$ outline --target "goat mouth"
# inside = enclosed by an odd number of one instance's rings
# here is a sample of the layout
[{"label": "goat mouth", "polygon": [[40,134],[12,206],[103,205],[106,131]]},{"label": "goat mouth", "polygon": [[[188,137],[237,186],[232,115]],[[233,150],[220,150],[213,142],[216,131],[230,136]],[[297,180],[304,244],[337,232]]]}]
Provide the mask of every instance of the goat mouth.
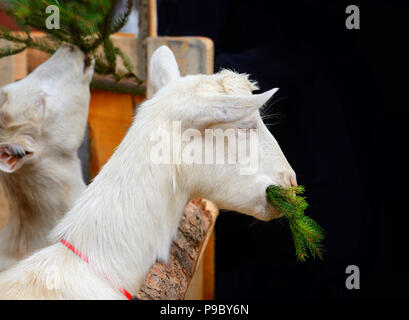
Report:
[{"label": "goat mouth", "polygon": [[7,173],[11,173],[16,171],[20,169],[26,161],[27,159],[31,158],[34,153],[25,149],[22,145],[13,145],[7,144],[5,145],[0,145],[0,169]]},{"label": "goat mouth", "polygon": [[23,147],[19,146],[10,146],[6,148],[1,148],[1,145],[0,147],[0,157],[3,159],[13,157],[11,158],[21,159],[27,156],[29,156],[33,154],[33,152],[29,150],[27,150]]}]

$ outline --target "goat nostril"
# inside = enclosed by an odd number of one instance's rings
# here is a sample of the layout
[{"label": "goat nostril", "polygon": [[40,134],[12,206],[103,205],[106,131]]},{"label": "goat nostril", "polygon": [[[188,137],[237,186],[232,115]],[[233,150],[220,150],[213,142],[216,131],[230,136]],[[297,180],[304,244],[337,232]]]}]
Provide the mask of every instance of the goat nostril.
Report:
[{"label": "goat nostril", "polygon": [[297,182],[295,178],[291,178],[290,180],[291,186],[297,186]]}]

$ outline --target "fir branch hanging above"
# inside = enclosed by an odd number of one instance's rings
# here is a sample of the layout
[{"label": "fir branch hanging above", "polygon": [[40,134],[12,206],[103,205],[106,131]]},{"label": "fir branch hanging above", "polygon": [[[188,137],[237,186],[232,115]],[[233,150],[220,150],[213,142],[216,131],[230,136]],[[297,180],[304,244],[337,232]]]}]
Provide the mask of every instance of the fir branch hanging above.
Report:
[{"label": "fir branch hanging above", "polygon": [[323,258],[323,248],[321,243],[324,238],[324,233],[321,227],[311,218],[305,215],[304,212],[308,205],[304,197],[298,195],[304,193],[304,186],[294,186],[287,189],[272,185],[268,187],[266,192],[269,203],[282,213],[288,222],[291,230],[296,252],[297,260],[302,261],[309,257],[308,252],[314,257]]},{"label": "fir branch hanging above", "polygon": [[[130,60],[122,50],[114,45],[110,35],[117,32],[125,25],[132,10],[133,0],[84,0],[80,1],[74,0],[3,0],[0,4],[1,8],[14,19],[23,32],[13,32],[4,27],[0,27],[0,39],[5,39],[13,43],[13,47],[0,49],[0,58],[18,53],[28,48],[34,48],[52,55],[62,44],[69,44],[77,46],[86,54],[95,58],[95,72],[101,75],[111,76],[118,82],[124,79],[132,80],[139,88],[141,94],[143,81],[138,78],[133,72],[134,67]],[[46,12],[46,8],[53,5],[60,9],[60,25],[58,29],[48,29],[45,22],[49,16]],[[43,32],[46,36],[42,38],[31,37],[30,27]],[[120,59],[126,70],[118,70],[117,64]],[[125,9],[117,14],[118,8],[125,3]]]}]

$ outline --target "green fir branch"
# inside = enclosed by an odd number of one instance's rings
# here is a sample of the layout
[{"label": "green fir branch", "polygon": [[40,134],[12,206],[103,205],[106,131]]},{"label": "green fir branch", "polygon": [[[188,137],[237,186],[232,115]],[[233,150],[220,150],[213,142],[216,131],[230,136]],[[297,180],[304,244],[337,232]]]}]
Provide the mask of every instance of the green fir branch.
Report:
[{"label": "green fir branch", "polygon": [[[95,73],[110,76],[118,82],[125,78],[134,81],[136,86],[141,86],[141,91],[146,87],[142,86],[144,81],[138,78],[133,72],[133,66],[128,56],[119,48],[115,46],[110,37],[113,33],[118,32],[126,23],[132,11],[133,0],[127,0],[125,9],[115,17],[115,12],[121,1],[117,0],[85,0],[81,1],[73,0],[4,0],[0,2],[0,6],[7,14],[13,18],[25,34],[14,33],[4,27],[0,27],[0,39],[4,39],[16,44],[9,48],[1,49],[0,57],[12,55],[20,52],[27,48],[34,48],[52,55],[62,44],[76,45],[88,56],[95,56]],[[51,5],[57,6],[60,10],[60,29],[48,29],[45,23],[48,17],[45,9]],[[31,38],[30,27],[43,32],[46,36],[42,38]],[[119,70],[117,61],[122,61],[126,71]]]},{"label": "green fir branch", "polygon": [[272,185],[266,189],[267,198],[270,204],[283,214],[285,219],[288,221],[292,236],[296,253],[297,260],[304,261],[311,255],[313,258],[317,257],[323,260],[323,249],[322,242],[325,236],[323,230],[316,221],[304,214],[304,212],[308,206],[306,199],[300,195],[304,193],[304,186],[294,186],[290,188],[283,188]]},{"label": "green fir branch", "polygon": [[4,48],[0,48],[0,58],[1,58],[17,54],[25,50],[26,50],[26,46],[22,46],[22,47],[11,48],[11,47]]},{"label": "green fir branch", "polygon": [[129,73],[132,73],[134,66],[132,62],[126,54],[119,48],[115,48],[115,52],[121,59],[126,69]]}]

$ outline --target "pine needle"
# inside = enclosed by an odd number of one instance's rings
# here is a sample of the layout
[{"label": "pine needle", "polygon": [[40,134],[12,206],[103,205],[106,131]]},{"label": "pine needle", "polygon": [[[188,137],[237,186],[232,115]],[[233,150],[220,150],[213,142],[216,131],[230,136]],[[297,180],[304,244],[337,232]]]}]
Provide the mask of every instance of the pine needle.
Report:
[{"label": "pine needle", "polygon": [[267,188],[266,192],[269,203],[282,213],[289,224],[293,239],[296,253],[297,260],[302,262],[312,255],[313,258],[317,257],[323,260],[323,247],[321,243],[325,236],[322,228],[311,218],[305,215],[304,212],[307,208],[308,204],[305,198],[299,195],[304,193],[304,186],[294,186],[290,188],[283,188],[272,185]]},{"label": "pine needle", "polygon": [[[1,0],[0,6],[19,26],[25,33],[25,35],[13,32],[4,27],[0,27],[0,38],[12,42],[11,47],[0,50],[0,58],[18,53],[27,48],[33,48],[47,53],[52,54],[63,44],[76,45],[88,56],[95,56],[95,72],[104,75],[110,76],[118,82],[124,79],[132,80],[139,89],[143,89],[143,80],[139,79],[133,72],[133,66],[128,56],[119,48],[115,46],[110,36],[121,29],[126,23],[132,11],[133,1],[129,0],[123,2],[119,0],[85,0],[81,1],[73,0],[58,1],[54,0]],[[49,16],[45,10],[50,5],[58,6],[60,13],[60,29],[48,29],[45,22]],[[45,33],[46,37],[42,39],[31,38],[30,27]],[[121,3],[126,5],[123,10],[117,14],[115,13]],[[122,61],[126,70],[118,69],[118,61]]]}]

